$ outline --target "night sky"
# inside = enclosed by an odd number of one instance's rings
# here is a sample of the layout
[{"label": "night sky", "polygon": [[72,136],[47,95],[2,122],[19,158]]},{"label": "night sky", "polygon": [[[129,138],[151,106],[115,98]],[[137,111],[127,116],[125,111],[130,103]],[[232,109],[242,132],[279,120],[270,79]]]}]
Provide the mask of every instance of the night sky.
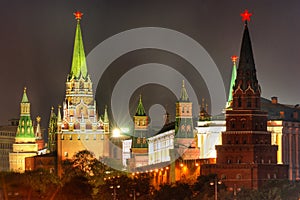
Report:
[{"label": "night sky", "polygon": [[[300,1],[248,0],[229,0],[225,1],[211,0],[166,0],[162,1],[128,0],[67,0],[24,0],[1,1],[0,13],[1,21],[0,40],[1,46],[0,50],[1,66],[0,80],[1,104],[0,124],[7,124],[9,119],[19,117],[19,106],[24,86],[28,87],[27,92],[31,107],[31,112],[33,120],[39,114],[42,118],[42,126],[47,126],[51,106],[56,106],[63,103],[65,92],[65,81],[70,70],[76,22],[72,13],[80,9],[84,14],[81,24],[86,56],[90,53],[97,45],[114,35],[127,30],[143,27],[161,27],[177,31],[186,35],[198,42],[209,54],[219,69],[224,82],[224,87],[228,90],[232,64],[230,57],[235,54],[239,56],[243,25],[240,15],[246,8],[253,14],[249,26],[258,79],[262,89],[262,96],[269,99],[273,96],[278,96],[280,103],[293,104],[300,104],[300,66],[300,27],[299,23],[300,15]],[[184,69],[190,69],[190,64],[175,54],[157,49],[146,49],[126,53],[115,60],[109,67],[105,77],[101,77],[99,84],[93,80],[100,112],[109,103],[110,97],[103,90],[111,91],[114,85],[108,81],[114,82],[120,78],[125,68],[129,70],[136,66],[153,62],[171,66],[189,79],[196,93],[198,99],[209,97],[207,87],[204,80],[200,77],[194,76],[192,72],[184,73]],[[160,102],[169,109],[173,110],[175,97],[167,88],[157,84],[142,86],[133,92],[130,102],[136,103],[139,94],[143,93],[146,103],[153,104]],[[175,80],[178,85],[178,91],[175,95],[180,92],[181,80]],[[155,94],[157,101],[148,101]],[[98,69],[90,69],[88,64],[89,73]],[[152,90],[161,92],[155,93],[148,93]],[[147,111],[149,106],[145,105]],[[194,82],[199,79],[199,83]]]}]

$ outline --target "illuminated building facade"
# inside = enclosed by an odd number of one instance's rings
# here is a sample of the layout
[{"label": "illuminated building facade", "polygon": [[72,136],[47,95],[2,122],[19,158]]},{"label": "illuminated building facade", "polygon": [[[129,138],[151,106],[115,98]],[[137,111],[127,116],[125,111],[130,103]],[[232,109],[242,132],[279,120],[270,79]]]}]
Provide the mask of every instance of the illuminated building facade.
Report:
[{"label": "illuminated building facade", "polygon": [[176,115],[175,122],[168,123],[155,135],[148,138],[148,147],[149,160],[148,165],[134,169],[138,172],[143,172],[152,173],[153,177],[152,180],[152,184],[157,187],[161,184],[166,183],[174,183],[177,181],[182,181],[191,182],[195,181],[200,172],[199,150],[196,146],[196,130],[194,130],[192,115],[192,104],[189,100],[189,98],[183,81],[179,100],[176,103]]},{"label": "illuminated building facade", "polygon": [[77,21],[71,70],[67,78],[66,87],[65,99],[62,106],[63,114],[61,117],[60,108],[57,114],[57,133],[56,137],[57,141],[52,141],[51,147],[57,145],[58,173],[61,174],[61,163],[67,159],[72,159],[73,155],[82,150],[88,150],[92,152],[97,159],[104,158],[109,156],[109,122],[107,118],[103,120],[99,118],[96,109],[96,102],[93,95],[92,82],[89,77],[87,67],[81,31],[80,24],[82,13],[76,12],[74,14]]},{"label": "illuminated building facade", "polygon": [[20,117],[18,125],[15,139],[15,143],[13,145],[13,152],[9,154],[10,171],[18,172],[22,173],[25,172],[25,158],[34,156],[38,154],[38,144],[36,143],[36,139],[33,125],[30,114],[30,103],[27,96],[26,92],[26,88],[24,88],[24,91],[22,99],[20,105]]},{"label": "illuminated building facade", "polygon": [[270,100],[262,99],[262,103],[263,109],[269,111],[268,127],[268,131],[270,131],[272,135],[271,139],[272,143],[278,145],[278,150],[277,154],[278,160],[278,164],[285,164],[289,165],[288,175],[290,180],[300,180],[300,168],[299,164],[300,156],[300,108],[297,106],[280,104],[277,97],[272,97],[271,102]]},{"label": "illuminated building facade", "polygon": [[251,14],[246,10],[242,15],[245,25],[241,48],[239,63],[232,96],[232,108],[226,110],[226,131],[222,132],[222,145],[217,145],[216,148],[217,153],[216,164],[204,164],[201,168],[201,174],[206,175],[214,173],[217,174],[219,179],[222,179],[229,188],[234,186],[256,189],[260,187],[265,180],[272,179],[288,179],[288,165],[277,164],[277,154],[278,146],[271,143],[271,134],[267,129],[267,112],[261,110],[261,90],[256,77],[256,71],[254,61],[250,36],[247,23],[250,19]]},{"label": "illuminated building facade", "polygon": [[0,171],[8,171],[10,170],[9,159],[9,153],[11,153],[13,149],[13,143],[15,142],[15,138],[17,130],[18,124],[18,120],[11,120],[11,124],[9,125],[0,126],[0,161],[1,159],[0,166]]},{"label": "illuminated building facade", "polygon": [[149,163],[147,164],[151,165],[163,162],[170,161],[171,161],[170,153],[170,149],[174,149],[174,134],[175,136],[174,123],[173,126],[171,125],[170,130],[166,130],[164,126],[164,129],[156,135],[149,138],[148,137],[149,148],[148,153],[149,151]]}]

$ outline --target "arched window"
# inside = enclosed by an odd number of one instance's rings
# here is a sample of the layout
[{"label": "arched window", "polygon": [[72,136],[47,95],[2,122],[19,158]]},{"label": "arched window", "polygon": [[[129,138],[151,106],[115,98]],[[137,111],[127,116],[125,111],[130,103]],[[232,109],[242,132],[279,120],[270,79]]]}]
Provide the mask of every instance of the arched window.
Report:
[{"label": "arched window", "polygon": [[247,106],[249,109],[252,105],[251,104],[251,96],[249,94],[247,97]]},{"label": "arched window", "polygon": [[222,174],[221,177],[222,181],[223,180],[227,178],[225,174]]},{"label": "arched window", "polygon": [[185,126],[183,125],[181,125],[181,131],[185,131]]},{"label": "arched window", "polygon": [[231,120],[233,121],[230,121],[231,128],[235,128],[235,121]]},{"label": "arched window", "polygon": [[237,174],[236,177],[236,179],[242,179],[242,178],[241,174]]},{"label": "arched window", "polygon": [[241,121],[241,128],[244,129],[245,129],[246,125],[245,121],[247,120],[244,118],[242,118]]},{"label": "arched window", "polygon": [[242,105],[241,97],[239,95],[238,97],[238,107],[241,107]]},{"label": "arched window", "polygon": [[191,130],[191,126],[189,125],[187,125],[186,130],[188,132],[192,131]]}]

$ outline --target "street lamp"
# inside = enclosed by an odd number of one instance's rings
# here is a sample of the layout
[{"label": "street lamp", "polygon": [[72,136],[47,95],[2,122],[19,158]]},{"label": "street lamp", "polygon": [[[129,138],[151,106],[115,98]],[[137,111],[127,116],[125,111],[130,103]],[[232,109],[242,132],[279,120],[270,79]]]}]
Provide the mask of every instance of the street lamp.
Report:
[{"label": "street lamp", "polygon": [[136,200],[136,197],[140,195],[140,193],[135,191],[137,190],[134,188],[133,190],[133,194],[131,194],[128,196],[133,197],[133,200]]},{"label": "street lamp", "polygon": [[112,133],[112,137],[113,137],[117,138],[121,136],[121,132],[119,128],[114,128],[116,129],[113,129]]},{"label": "street lamp", "polygon": [[120,187],[120,185],[114,185],[116,186],[113,185],[109,187],[112,189],[113,189],[113,200],[117,200],[116,195],[117,197],[116,189],[119,189]]},{"label": "street lamp", "polygon": [[214,180],[214,182],[210,182],[210,185],[213,186],[214,184],[214,191],[215,195],[213,196],[215,196],[215,200],[217,200],[218,199],[217,194],[218,196],[217,189],[218,189],[217,185],[219,185],[223,183],[221,181],[217,179],[217,176]]},{"label": "street lamp", "polygon": [[240,188],[236,186],[238,185],[234,184],[233,192],[234,200],[236,200],[237,194],[237,192],[241,191],[241,188]]}]

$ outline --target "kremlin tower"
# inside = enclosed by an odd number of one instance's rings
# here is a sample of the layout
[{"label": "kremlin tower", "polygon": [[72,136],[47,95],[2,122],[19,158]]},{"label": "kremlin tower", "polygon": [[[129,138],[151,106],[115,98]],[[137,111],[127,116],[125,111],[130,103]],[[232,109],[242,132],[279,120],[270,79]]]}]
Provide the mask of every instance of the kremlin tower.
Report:
[{"label": "kremlin tower", "polygon": [[134,133],[132,139],[131,153],[130,166],[131,168],[144,166],[148,164],[148,140],[147,142],[148,136],[148,126],[149,120],[147,115],[146,114],[142,101],[142,96],[140,96],[138,105],[137,107],[135,116],[133,117],[134,123]]},{"label": "kremlin tower", "polygon": [[190,147],[195,147],[196,143],[195,144],[195,139],[196,133],[194,129],[192,111],[192,103],[189,99],[188,93],[187,92],[185,86],[184,79],[182,82],[182,86],[179,100],[176,103],[176,109],[175,128],[174,143],[175,147],[179,148],[181,152],[185,151]]},{"label": "kremlin tower", "polygon": [[232,97],[233,93],[233,90],[236,78],[237,71],[236,66],[236,62],[238,58],[237,56],[232,56],[231,59],[233,63],[232,72],[230,84],[228,98],[226,106],[226,109],[230,109],[232,108],[233,96]]},{"label": "kremlin tower", "polygon": [[[71,69],[66,82],[66,88],[65,99],[62,106],[63,112],[61,117],[60,108],[59,108],[57,116],[52,115],[53,121],[57,120],[57,136],[52,138],[52,143],[49,148],[53,149],[53,146],[57,145],[58,169],[59,175],[61,172],[61,164],[63,160],[70,159],[78,152],[82,150],[87,150],[92,152],[97,159],[103,158],[109,156],[109,123],[107,113],[105,115],[105,119],[102,120],[98,117],[97,110],[92,88],[92,83],[88,73],[84,48],[80,25],[80,21],[83,14],[79,12],[74,13],[77,22],[72,62]],[[54,141],[56,137],[57,142]]]},{"label": "kremlin tower", "polygon": [[[36,142],[36,138],[33,125],[30,114],[30,103],[27,96],[26,92],[26,88],[25,86],[22,99],[20,105],[20,117],[14,144],[13,145],[13,152],[8,154],[10,155],[9,156],[10,170],[16,172],[21,172],[21,173],[25,172],[25,158],[28,157],[36,156],[38,151],[38,145]],[[40,133],[40,129],[37,129],[37,133]],[[38,140],[41,140],[41,136],[40,134]]]},{"label": "kremlin tower", "polygon": [[233,88],[231,85],[232,93],[232,103],[229,101],[231,108],[226,110],[226,131],[222,132],[222,145],[216,145],[217,157],[216,164],[207,164],[202,166],[201,171],[201,175],[215,174],[230,188],[243,187],[245,188],[256,189],[262,186],[263,182],[270,179],[287,179],[287,165],[283,165],[277,164],[277,155],[278,145],[271,145],[271,134],[267,129],[267,112],[261,110],[261,89],[258,83],[249,31],[247,22],[250,21],[251,14],[247,10],[241,15],[245,21],[239,62],[236,76]]}]

